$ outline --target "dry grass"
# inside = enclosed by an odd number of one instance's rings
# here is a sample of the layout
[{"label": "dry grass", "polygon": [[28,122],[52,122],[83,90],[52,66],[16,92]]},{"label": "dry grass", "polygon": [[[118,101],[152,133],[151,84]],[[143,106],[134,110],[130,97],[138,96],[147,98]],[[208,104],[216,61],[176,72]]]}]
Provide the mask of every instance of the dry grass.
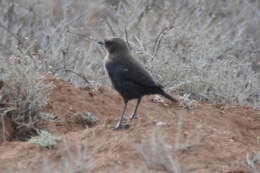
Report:
[{"label": "dry grass", "polygon": [[260,154],[258,153],[256,154],[252,154],[254,155],[247,154],[246,158],[246,162],[241,162],[241,165],[249,171],[253,173],[260,173]]},{"label": "dry grass", "polygon": [[142,142],[142,144],[141,145],[137,147],[137,150],[141,157],[142,157],[146,164],[149,169],[153,169],[158,171],[162,171],[170,173],[181,173],[181,166],[178,160],[177,156],[173,156],[170,154],[170,150],[171,146],[165,143],[164,137],[160,131],[159,128],[155,128],[148,141]]},{"label": "dry grass", "polygon": [[[62,140],[58,143],[61,143],[63,146],[57,149],[58,148],[48,148],[53,150],[57,150],[56,153],[58,156],[59,160],[54,162],[53,160],[53,156],[51,156],[47,155],[42,158],[41,161],[33,164],[31,164],[23,169],[19,170],[20,173],[29,173],[37,171],[37,172],[42,173],[56,172],[65,173],[78,173],[89,172],[95,167],[97,162],[96,161],[92,159],[93,155],[99,148],[99,146],[96,147],[96,149],[90,151],[88,148],[87,142],[86,140],[81,142],[77,144],[71,144],[67,141],[66,137],[62,137]],[[7,170],[3,172],[8,173],[16,172],[17,171],[15,167],[9,166],[11,167]]]},{"label": "dry grass", "polygon": [[188,115],[184,110],[179,113],[179,117],[177,125],[177,129],[175,137],[175,141],[174,146],[173,146],[169,144],[165,141],[165,137],[159,128],[160,127],[155,127],[152,132],[148,139],[149,140],[143,140],[141,144],[137,146],[137,150],[141,157],[142,157],[146,164],[149,169],[153,169],[158,171],[162,171],[170,173],[182,173],[189,172],[189,165],[182,165],[178,158],[178,151],[182,151],[183,152],[188,151],[192,149],[197,146],[200,142],[200,139],[188,139],[183,143],[180,142],[183,131],[183,122],[184,118]]}]

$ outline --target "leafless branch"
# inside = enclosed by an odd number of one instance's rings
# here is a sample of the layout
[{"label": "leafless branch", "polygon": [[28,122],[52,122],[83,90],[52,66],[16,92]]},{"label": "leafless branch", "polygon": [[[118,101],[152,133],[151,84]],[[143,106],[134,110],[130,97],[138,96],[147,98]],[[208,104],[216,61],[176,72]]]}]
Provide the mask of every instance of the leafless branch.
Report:
[{"label": "leafless branch", "polygon": [[158,35],[155,40],[155,42],[153,48],[153,56],[157,56],[158,51],[160,47],[161,40],[164,35],[172,29],[174,28],[174,26],[170,26],[170,27],[163,28],[162,30]]},{"label": "leafless branch", "polygon": [[78,33],[72,32],[68,30],[67,32],[81,37],[87,38],[88,41],[96,41],[94,42],[100,41],[96,39],[89,35]]},{"label": "leafless branch", "polygon": [[87,78],[87,77],[82,74],[69,69],[65,69],[64,68],[65,72],[69,72],[74,74],[78,76],[83,79],[86,83],[90,84],[90,83]]},{"label": "leafless branch", "polygon": [[127,29],[126,26],[124,32],[125,30],[125,37],[127,44],[128,47],[131,51],[130,43],[129,45],[128,36]]}]

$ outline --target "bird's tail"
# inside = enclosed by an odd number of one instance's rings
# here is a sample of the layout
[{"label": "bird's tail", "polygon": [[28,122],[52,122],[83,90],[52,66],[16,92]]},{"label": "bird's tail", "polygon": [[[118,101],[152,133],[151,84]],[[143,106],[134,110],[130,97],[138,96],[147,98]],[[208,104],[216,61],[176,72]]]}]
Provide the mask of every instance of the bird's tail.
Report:
[{"label": "bird's tail", "polygon": [[165,97],[173,102],[178,102],[178,100],[174,98],[165,92],[166,91],[161,90],[161,92],[159,94]]}]

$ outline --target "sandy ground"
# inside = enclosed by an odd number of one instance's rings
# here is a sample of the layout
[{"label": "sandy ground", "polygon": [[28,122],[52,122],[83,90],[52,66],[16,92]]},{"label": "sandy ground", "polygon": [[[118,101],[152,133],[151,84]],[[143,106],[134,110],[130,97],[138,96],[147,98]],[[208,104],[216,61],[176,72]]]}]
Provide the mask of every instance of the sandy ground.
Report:
[{"label": "sandy ground", "polygon": [[[57,118],[55,122],[45,122],[41,124],[42,128],[63,139],[56,146],[51,149],[43,149],[28,142],[14,141],[6,142],[0,145],[0,172],[73,172],[77,173],[90,172],[96,172],[100,173],[111,172],[164,172],[158,170],[160,166],[152,165],[157,169],[149,169],[146,164],[142,156],[137,152],[142,142],[146,146],[145,150],[152,160],[153,150],[149,141],[151,135],[156,127],[156,123],[161,122],[160,131],[161,135],[165,138],[167,149],[167,154],[178,160],[182,172],[201,173],[243,173],[250,172],[241,166],[241,162],[246,162],[246,154],[256,154],[260,149],[260,111],[244,106],[215,105],[204,103],[198,103],[196,107],[191,110],[185,110],[178,105],[180,104],[171,103],[165,99],[163,103],[157,103],[153,101],[154,96],[147,96],[143,99],[138,112],[139,118],[131,121],[127,119],[124,122],[130,125],[129,129],[119,130],[112,130],[111,128],[118,120],[123,106],[123,102],[121,98],[115,91],[100,87],[97,91],[93,91],[88,88],[76,88],[71,84],[60,80],[48,79],[54,83],[55,88],[47,105],[45,111],[55,114]],[[85,124],[76,114],[78,112],[84,113],[89,112],[98,117],[101,120],[95,125],[88,127]],[[133,111],[136,101],[131,101],[128,108],[127,116]],[[176,142],[179,138],[178,147],[176,150]],[[15,133],[11,128],[10,133]],[[171,165],[167,165],[168,168],[171,169]]]}]

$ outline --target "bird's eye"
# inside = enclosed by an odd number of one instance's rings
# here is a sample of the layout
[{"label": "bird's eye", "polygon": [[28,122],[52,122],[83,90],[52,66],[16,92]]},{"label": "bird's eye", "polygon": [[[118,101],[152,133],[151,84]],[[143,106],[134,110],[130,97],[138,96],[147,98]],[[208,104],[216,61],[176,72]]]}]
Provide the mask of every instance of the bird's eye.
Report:
[{"label": "bird's eye", "polygon": [[106,40],[105,45],[107,48],[112,48],[113,46],[113,42],[111,41],[107,41]]},{"label": "bird's eye", "polygon": [[112,43],[109,41],[105,41],[105,45],[110,45]]}]

